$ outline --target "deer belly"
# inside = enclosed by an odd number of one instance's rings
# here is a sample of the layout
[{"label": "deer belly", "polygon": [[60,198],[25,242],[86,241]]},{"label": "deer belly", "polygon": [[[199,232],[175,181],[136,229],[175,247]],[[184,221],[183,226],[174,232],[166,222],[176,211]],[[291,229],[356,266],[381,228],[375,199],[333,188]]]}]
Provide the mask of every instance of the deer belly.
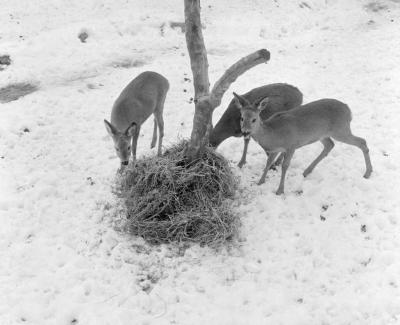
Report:
[{"label": "deer belly", "polygon": [[303,139],[299,139],[299,140],[296,147],[298,148],[301,147],[314,143],[323,139],[324,138],[328,137],[324,134],[325,135],[319,135],[311,136],[308,138]]},{"label": "deer belly", "polygon": [[275,153],[286,152],[286,149],[283,147],[276,147],[278,148],[274,148],[267,150],[269,149],[265,149],[265,151],[267,151],[269,153]]},{"label": "deer belly", "polygon": [[286,148],[280,143],[271,143],[270,141],[266,142],[264,142],[262,138],[255,137],[251,137],[267,152],[286,152]]}]

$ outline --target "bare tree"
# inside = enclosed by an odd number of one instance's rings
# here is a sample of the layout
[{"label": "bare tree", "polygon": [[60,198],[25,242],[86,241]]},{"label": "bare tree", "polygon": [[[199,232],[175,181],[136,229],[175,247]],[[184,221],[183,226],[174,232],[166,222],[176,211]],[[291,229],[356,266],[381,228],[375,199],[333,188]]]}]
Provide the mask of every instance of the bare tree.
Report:
[{"label": "bare tree", "polygon": [[186,41],[190,58],[195,94],[195,111],[191,136],[187,152],[186,154],[189,160],[197,159],[201,154],[205,146],[208,142],[209,133],[212,127],[212,114],[215,108],[220,105],[222,97],[231,84],[242,74],[253,67],[261,63],[267,62],[270,58],[270,53],[265,49],[259,50],[241,59],[230,67],[224,74],[215,84],[210,94],[210,86],[208,74],[208,67],[207,54],[203,39],[200,15],[200,0],[184,0],[185,12],[185,31]]}]

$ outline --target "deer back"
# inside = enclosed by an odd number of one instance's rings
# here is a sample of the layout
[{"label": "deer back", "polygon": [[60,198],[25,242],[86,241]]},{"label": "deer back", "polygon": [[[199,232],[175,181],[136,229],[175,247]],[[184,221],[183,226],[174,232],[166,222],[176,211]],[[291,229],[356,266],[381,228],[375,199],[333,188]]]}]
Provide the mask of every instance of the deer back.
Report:
[{"label": "deer back", "polygon": [[[280,83],[276,83],[255,88],[242,96],[247,100],[257,105],[263,99],[267,97],[270,99],[269,109],[262,112],[261,117],[263,119],[267,119],[276,112],[288,110],[301,105],[303,97],[302,93],[295,87],[287,84]],[[242,136],[240,121],[240,111],[238,108],[236,100],[233,99],[211,132],[209,140],[211,146],[216,147],[226,139],[232,136],[238,137]]]},{"label": "deer back", "polygon": [[292,147],[296,148],[319,140],[326,137],[329,137],[339,132],[348,130],[351,119],[351,111],[347,105],[335,99],[322,99],[298,107],[289,111],[277,113],[272,116],[267,120],[262,122],[260,127],[255,133],[255,137],[259,140],[260,144],[271,147],[278,146],[287,148]]},{"label": "deer back", "polygon": [[140,126],[155,110],[165,95],[169,88],[169,84],[166,78],[155,72],[148,71],[140,74],[127,85],[116,100],[113,106],[111,114],[111,123],[121,132],[134,122]]}]

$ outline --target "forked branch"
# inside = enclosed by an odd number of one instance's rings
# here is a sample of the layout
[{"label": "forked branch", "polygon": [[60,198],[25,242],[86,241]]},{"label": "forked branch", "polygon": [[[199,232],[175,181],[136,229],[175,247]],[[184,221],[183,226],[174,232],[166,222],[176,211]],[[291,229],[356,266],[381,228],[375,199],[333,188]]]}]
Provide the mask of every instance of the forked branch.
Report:
[{"label": "forked branch", "polygon": [[210,95],[210,87],[208,73],[208,67],[207,54],[203,39],[200,12],[200,0],[184,0],[185,12],[185,33],[187,46],[190,58],[195,94],[195,111],[190,142],[187,151],[187,157],[192,161],[200,156],[208,140],[209,133],[212,128],[212,114],[214,109],[220,105],[222,97],[231,84],[242,74],[253,67],[261,63],[267,62],[270,58],[270,54],[265,48],[255,52],[241,59],[229,68],[217,82]]},{"label": "forked branch", "polygon": [[236,81],[237,78],[248,70],[257,65],[262,63],[266,63],[270,58],[270,53],[266,49],[262,49],[257,51],[242,58],[225,71],[223,75],[215,84],[212,90],[211,95],[211,104],[213,109],[220,105],[222,97],[231,84]]}]

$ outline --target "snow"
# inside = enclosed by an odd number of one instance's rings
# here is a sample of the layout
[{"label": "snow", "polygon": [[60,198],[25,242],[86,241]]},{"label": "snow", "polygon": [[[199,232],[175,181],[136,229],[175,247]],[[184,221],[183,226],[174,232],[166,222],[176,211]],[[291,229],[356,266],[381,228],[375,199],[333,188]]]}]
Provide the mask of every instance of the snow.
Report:
[{"label": "snow", "polygon": [[[0,324],[365,324],[400,324],[400,270],[399,133],[400,70],[398,64],[400,46],[395,37],[400,33],[398,1],[324,0],[290,1],[202,1],[202,15],[212,83],[236,60],[260,48],[270,49],[271,61],[242,75],[229,90],[213,116],[216,122],[231,99],[231,91],[243,93],[257,86],[275,82],[286,82],[297,86],[304,94],[304,102],[331,96],[345,102],[352,108],[354,133],[367,139],[374,171],[370,180],[363,179],[364,163],[361,151],[338,142],[330,155],[305,180],[301,173],[321,150],[319,143],[297,150],[287,174],[285,196],[274,195],[281,172],[271,172],[264,186],[255,185],[266,161],[264,152],[255,142],[251,142],[246,166],[241,171],[234,165],[241,159],[242,139],[229,138],[217,150],[231,161],[241,184],[235,208],[240,214],[242,225],[238,242],[229,247],[216,251],[209,248],[170,246],[151,247],[139,238],[132,238],[118,231],[114,224],[120,209],[111,189],[118,163],[102,120],[109,116],[113,102],[127,83],[142,71],[153,70],[165,75],[171,83],[164,110],[165,147],[190,134],[193,112],[191,75],[184,35],[168,22],[183,22],[183,1],[44,0],[4,2],[1,6],[0,55],[9,54],[13,63],[0,72],[0,88],[14,82],[30,82],[41,85],[39,91],[0,106]],[[150,119],[143,125],[137,155],[156,154],[150,148],[152,123]],[[78,34],[84,30],[90,35],[84,44],[79,40]]]}]

